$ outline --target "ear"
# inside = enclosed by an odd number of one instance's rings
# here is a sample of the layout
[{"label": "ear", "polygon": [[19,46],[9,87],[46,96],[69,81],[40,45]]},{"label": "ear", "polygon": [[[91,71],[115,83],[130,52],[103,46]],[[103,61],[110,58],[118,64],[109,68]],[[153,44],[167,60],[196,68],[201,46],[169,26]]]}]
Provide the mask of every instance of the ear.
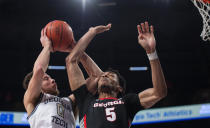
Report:
[{"label": "ear", "polygon": [[41,93],[44,93],[43,89],[41,89]]},{"label": "ear", "polygon": [[123,92],[123,88],[119,85],[117,87],[118,92]]}]

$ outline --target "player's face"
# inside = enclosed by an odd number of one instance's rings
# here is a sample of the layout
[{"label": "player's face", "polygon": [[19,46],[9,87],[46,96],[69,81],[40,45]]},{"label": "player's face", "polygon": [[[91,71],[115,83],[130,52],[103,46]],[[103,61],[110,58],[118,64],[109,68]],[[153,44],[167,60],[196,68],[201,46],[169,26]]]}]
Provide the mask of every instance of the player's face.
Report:
[{"label": "player's face", "polygon": [[98,83],[98,91],[101,92],[105,92],[107,93],[111,91],[117,91],[118,86],[119,88],[119,83],[117,74],[116,74],[112,72],[104,72],[100,77]]},{"label": "player's face", "polygon": [[54,95],[58,95],[59,93],[58,88],[57,90],[57,85],[54,79],[53,79],[47,74],[45,74],[42,79],[42,87],[41,87],[43,92],[48,93]]}]

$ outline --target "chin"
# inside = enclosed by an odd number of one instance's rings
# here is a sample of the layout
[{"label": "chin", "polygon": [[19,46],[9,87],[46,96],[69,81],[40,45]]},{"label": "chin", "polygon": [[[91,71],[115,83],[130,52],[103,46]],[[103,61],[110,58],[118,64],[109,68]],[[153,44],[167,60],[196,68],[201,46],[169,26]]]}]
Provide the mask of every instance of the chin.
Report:
[{"label": "chin", "polygon": [[48,92],[49,94],[53,95],[58,96],[59,94],[60,93],[58,89],[56,90],[55,90]]},{"label": "chin", "polygon": [[107,93],[111,93],[112,89],[112,87],[108,85],[103,85],[99,88],[99,92]]},{"label": "chin", "polygon": [[57,96],[60,94],[59,90],[57,88],[56,92]]}]

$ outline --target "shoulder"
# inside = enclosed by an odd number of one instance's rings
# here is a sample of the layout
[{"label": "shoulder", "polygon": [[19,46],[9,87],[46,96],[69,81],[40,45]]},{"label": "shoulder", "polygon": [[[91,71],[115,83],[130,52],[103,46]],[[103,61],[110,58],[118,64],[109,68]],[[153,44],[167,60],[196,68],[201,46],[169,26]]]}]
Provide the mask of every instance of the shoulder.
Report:
[{"label": "shoulder", "polygon": [[136,105],[141,106],[140,100],[138,94],[132,93],[128,93],[130,94],[126,94],[126,95],[122,97],[122,100],[126,103],[124,104],[132,105]]},{"label": "shoulder", "polygon": [[134,98],[137,99],[135,98],[139,99],[138,94],[133,93],[130,93],[126,94],[126,95],[122,97],[122,99],[127,100]]},{"label": "shoulder", "polygon": [[86,96],[89,92],[90,93],[87,88],[86,85],[87,84],[84,84],[78,88],[77,89],[73,91],[73,93],[76,99],[77,99],[78,95],[80,97]]},{"label": "shoulder", "polygon": [[30,103],[26,105],[24,103],[25,107],[25,108],[27,112],[27,113],[29,116],[33,114],[31,113],[34,113],[37,107],[41,101],[43,99],[44,95],[43,93],[40,93],[40,95],[36,102],[34,103]]},{"label": "shoulder", "polygon": [[72,94],[68,96],[68,99],[74,103],[75,103],[76,100],[74,94]]}]

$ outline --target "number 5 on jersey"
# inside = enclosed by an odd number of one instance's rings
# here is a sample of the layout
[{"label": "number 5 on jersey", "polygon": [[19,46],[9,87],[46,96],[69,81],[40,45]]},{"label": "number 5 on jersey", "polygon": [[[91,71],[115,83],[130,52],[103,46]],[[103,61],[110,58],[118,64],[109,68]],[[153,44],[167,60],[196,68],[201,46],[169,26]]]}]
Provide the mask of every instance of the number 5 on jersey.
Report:
[{"label": "number 5 on jersey", "polygon": [[111,108],[107,108],[105,109],[106,115],[106,119],[111,122],[115,121],[116,119],[116,114],[114,110],[116,108],[113,107]]}]

